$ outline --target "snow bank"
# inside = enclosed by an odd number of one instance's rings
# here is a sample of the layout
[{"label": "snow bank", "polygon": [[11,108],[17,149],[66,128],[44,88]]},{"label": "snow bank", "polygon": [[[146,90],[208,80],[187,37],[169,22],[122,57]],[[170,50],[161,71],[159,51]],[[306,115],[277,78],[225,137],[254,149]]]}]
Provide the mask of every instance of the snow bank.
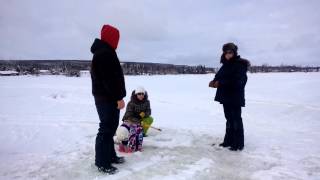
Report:
[{"label": "snow bank", "polygon": [[16,71],[0,71],[0,76],[3,75],[4,76],[13,75],[17,75],[20,74]]}]

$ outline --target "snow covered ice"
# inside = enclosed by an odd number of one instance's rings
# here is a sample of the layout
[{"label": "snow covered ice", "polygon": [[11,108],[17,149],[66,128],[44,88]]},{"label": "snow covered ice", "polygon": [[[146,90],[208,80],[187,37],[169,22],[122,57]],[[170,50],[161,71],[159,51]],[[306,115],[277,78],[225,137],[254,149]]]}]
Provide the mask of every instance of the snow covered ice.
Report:
[{"label": "snow covered ice", "polygon": [[161,128],[162,132],[151,129],[148,137],[144,139],[144,151],[131,154],[120,154],[126,157],[126,164],[116,165],[120,171],[114,175],[100,174],[94,166],[94,144],[98,126],[98,118],[91,93],[91,85],[90,76],[78,78],[59,76],[28,76],[0,77],[0,179],[111,179],[170,179],[174,180],[185,179],[264,179],[320,179],[320,73],[265,73],[253,74],[248,73],[249,78],[246,90],[246,106],[243,110],[243,118],[245,133],[245,149],[240,152],[233,152],[211,145],[213,143],[220,143],[223,139],[225,128],[225,121],[222,106],[213,100],[216,89],[208,88],[208,84],[214,75],[176,75],[154,76],[126,76],[127,103],[132,90],[141,84],[148,90],[154,119],[154,126]]}]

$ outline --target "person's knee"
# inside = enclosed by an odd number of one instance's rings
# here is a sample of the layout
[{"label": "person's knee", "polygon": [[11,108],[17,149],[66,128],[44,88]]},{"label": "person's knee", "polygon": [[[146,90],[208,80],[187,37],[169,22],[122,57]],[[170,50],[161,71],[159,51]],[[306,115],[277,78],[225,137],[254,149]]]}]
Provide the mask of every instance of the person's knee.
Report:
[{"label": "person's knee", "polygon": [[146,124],[152,125],[151,124],[153,123],[153,119],[150,115],[149,117],[145,118],[145,120],[144,120]]},{"label": "person's knee", "polygon": [[98,130],[98,134],[105,137],[113,137],[113,136],[115,133],[113,129],[105,127],[100,127]]}]

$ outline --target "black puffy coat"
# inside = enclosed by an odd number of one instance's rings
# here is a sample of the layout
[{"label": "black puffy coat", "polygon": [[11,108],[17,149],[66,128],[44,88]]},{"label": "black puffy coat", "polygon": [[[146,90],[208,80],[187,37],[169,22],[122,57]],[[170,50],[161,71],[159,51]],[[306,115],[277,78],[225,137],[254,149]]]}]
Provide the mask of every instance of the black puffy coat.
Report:
[{"label": "black puffy coat", "polygon": [[247,71],[248,67],[250,64],[248,60],[243,59],[239,56],[237,56],[228,61],[229,60],[225,60],[223,55],[222,54],[221,60],[222,64],[223,64],[215,76],[214,80],[212,81],[218,81],[219,85],[216,92],[215,101],[217,101],[221,103],[221,104],[241,106],[245,106],[245,87],[247,80]]},{"label": "black puffy coat", "polygon": [[91,52],[93,53],[93,57],[91,67],[92,91],[92,93],[95,98],[96,103],[101,101],[106,102],[115,102],[123,99],[126,95],[125,82],[123,72],[119,60],[115,51],[109,44],[99,39],[95,39],[95,40],[91,47]]}]

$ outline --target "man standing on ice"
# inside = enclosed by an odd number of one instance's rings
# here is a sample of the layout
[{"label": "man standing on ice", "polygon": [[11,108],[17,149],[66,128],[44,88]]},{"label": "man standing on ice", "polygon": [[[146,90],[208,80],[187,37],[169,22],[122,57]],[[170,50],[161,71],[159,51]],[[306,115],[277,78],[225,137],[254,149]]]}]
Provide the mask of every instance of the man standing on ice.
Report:
[{"label": "man standing on ice", "polygon": [[217,88],[215,100],[219,102],[223,105],[226,122],[226,131],[225,135],[224,140],[219,146],[228,148],[233,151],[242,150],[244,147],[244,133],[242,120],[241,113],[241,107],[245,107],[245,87],[247,80],[247,70],[250,64],[248,60],[243,59],[239,56],[237,51],[238,47],[233,43],[228,43],[223,45],[223,53],[221,59],[222,66],[216,74],[214,79],[209,83],[209,87]]},{"label": "man standing on ice", "polygon": [[118,29],[109,25],[103,25],[101,32],[101,39],[96,39],[92,45],[91,50],[93,57],[91,67],[92,91],[94,98],[96,107],[100,120],[98,132],[96,139],[95,150],[95,164],[100,172],[111,174],[116,173],[117,169],[116,167],[112,166],[112,163],[117,164],[124,162],[124,158],[116,156],[113,137],[118,126],[120,110],[124,108],[125,104],[123,99],[126,95],[124,76],[120,63],[115,50],[117,49],[120,35]]}]

